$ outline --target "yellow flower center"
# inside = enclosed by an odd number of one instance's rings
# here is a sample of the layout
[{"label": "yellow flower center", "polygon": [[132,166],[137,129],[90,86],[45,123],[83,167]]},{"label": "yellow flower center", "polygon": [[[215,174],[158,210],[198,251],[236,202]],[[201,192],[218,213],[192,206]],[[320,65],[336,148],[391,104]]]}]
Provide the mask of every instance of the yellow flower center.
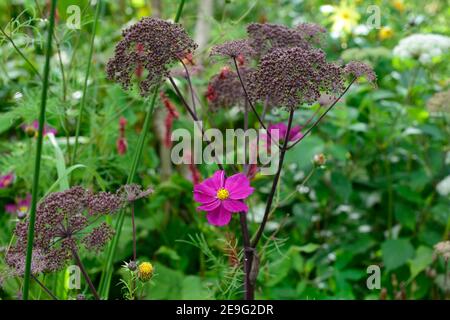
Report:
[{"label": "yellow flower center", "polygon": [[226,200],[229,196],[229,191],[223,188],[222,188],[217,191],[217,198],[220,200]]},{"label": "yellow flower center", "polygon": [[28,207],[26,206],[20,206],[18,209],[18,211],[22,213],[26,213],[28,211]]}]

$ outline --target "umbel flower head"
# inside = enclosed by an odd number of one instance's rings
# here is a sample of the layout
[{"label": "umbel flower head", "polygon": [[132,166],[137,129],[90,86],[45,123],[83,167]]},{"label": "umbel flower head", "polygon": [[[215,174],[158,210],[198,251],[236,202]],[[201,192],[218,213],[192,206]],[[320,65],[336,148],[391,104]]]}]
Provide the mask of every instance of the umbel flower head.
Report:
[{"label": "umbel flower head", "polygon": [[251,44],[255,51],[261,56],[275,48],[288,48],[292,47],[311,48],[311,45],[319,42],[321,34],[325,33],[325,29],[319,25],[307,23],[303,23],[294,28],[290,28],[283,25],[266,23],[263,24],[259,23],[252,23],[247,26],[247,31],[248,35],[251,40]]},{"label": "umbel flower head", "polygon": [[[217,111],[221,108],[230,108],[234,106],[241,106],[244,104],[245,100],[244,92],[240,83],[237,73],[233,71],[228,67],[223,67],[219,74],[213,76],[209,82],[207,91],[205,95],[207,99],[209,108],[213,111]],[[241,76],[245,79],[251,70],[241,66],[240,71]]]},{"label": "umbel flower head", "polygon": [[393,50],[393,54],[401,59],[415,59],[424,65],[433,63],[433,58],[446,54],[450,48],[450,37],[438,34],[413,34],[405,38],[403,38]]},{"label": "umbel flower head", "polygon": [[325,54],[322,50],[316,49],[306,49],[299,47],[292,48],[278,48],[273,50],[262,58],[260,65],[257,70],[249,75],[249,81],[247,81],[251,98],[254,101],[264,101],[268,98],[275,105],[291,108],[296,108],[305,103],[312,104],[317,101],[322,93],[337,93],[343,91],[343,68],[335,64],[327,62]]},{"label": "umbel flower head", "polygon": [[436,93],[428,100],[427,104],[427,108],[429,112],[433,114],[440,113],[450,113],[450,89],[448,89],[448,90]]},{"label": "umbel flower head", "polygon": [[369,83],[370,83],[374,86],[376,86],[376,84],[377,78],[375,73],[372,68],[368,65],[362,62],[358,61],[351,61],[345,65],[344,69],[344,73],[351,75],[356,78],[365,77]]},{"label": "umbel flower head", "polygon": [[210,56],[226,56],[232,58],[237,58],[240,56],[246,58],[251,57],[257,53],[252,47],[250,42],[247,38],[242,40],[237,40],[229,41],[219,45],[214,46],[211,50]]},{"label": "umbel flower head", "polygon": [[161,78],[169,75],[169,64],[180,60],[194,51],[196,47],[196,45],[186,32],[181,25],[154,18],[144,18],[137,23],[126,29],[122,33],[123,39],[117,44],[114,57],[110,59],[107,65],[107,70],[108,78],[121,84],[125,90],[130,87],[132,78],[135,74],[139,79],[139,87],[141,95],[146,96],[152,87],[159,82]]},{"label": "umbel flower head", "polygon": [[[80,244],[84,244],[87,249],[96,251],[101,249],[113,236],[113,231],[110,226],[104,223],[92,228],[92,222],[102,215],[114,213],[123,206],[124,202],[119,196],[106,192],[94,193],[79,186],[77,186],[62,192],[53,193],[48,196],[39,204],[36,212],[35,233],[32,260],[32,273],[51,272],[60,270],[72,256],[72,251],[77,249]],[[13,274],[22,275],[24,271],[27,246],[27,235],[29,220],[25,218],[16,225],[15,234],[18,240],[8,251],[6,255],[6,263],[11,267]]]},{"label": "umbel flower head", "polygon": [[209,223],[216,226],[223,226],[228,224],[231,219],[232,213],[244,212],[248,212],[248,206],[242,201],[253,193],[254,189],[250,186],[250,182],[244,173],[239,173],[236,174],[227,178],[225,176],[225,172],[221,170],[215,172],[213,176],[194,186],[194,200],[202,204],[196,209],[207,212],[207,218]]}]

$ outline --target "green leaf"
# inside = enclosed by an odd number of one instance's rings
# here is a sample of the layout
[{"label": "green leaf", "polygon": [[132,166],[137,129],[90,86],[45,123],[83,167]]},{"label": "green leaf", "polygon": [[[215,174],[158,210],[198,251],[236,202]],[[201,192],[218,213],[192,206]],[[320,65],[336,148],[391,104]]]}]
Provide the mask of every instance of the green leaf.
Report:
[{"label": "green leaf", "polygon": [[393,270],[405,264],[414,254],[414,247],[410,243],[408,239],[397,239],[393,240],[388,240],[383,243],[381,247],[382,250],[382,254],[384,265],[388,271]]},{"label": "green leaf", "polygon": [[411,279],[415,278],[418,274],[424,270],[432,263],[433,259],[433,251],[430,247],[420,246],[417,250],[415,257],[411,260],[409,261],[411,274]]},{"label": "green leaf", "polygon": [[347,202],[349,198],[352,191],[352,184],[350,180],[344,175],[340,172],[334,171],[331,176],[331,180],[333,181],[333,188],[336,193],[341,199],[343,202]]},{"label": "green leaf", "polygon": [[410,202],[418,204],[422,204],[423,202],[422,198],[420,194],[421,193],[416,192],[413,190],[408,186],[396,186],[396,191],[400,197]]},{"label": "green leaf", "polygon": [[18,117],[15,113],[11,112],[7,112],[5,113],[1,113],[0,116],[0,134],[10,129],[11,127],[17,119]]},{"label": "green leaf", "polygon": [[198,276],[194,276],[190,275],[183,279],[182,286],[181,299],[186,300],[201,300],[208,299],[209,297],[209,293]]},{"label": "green leaf", "polygon": [[174,250],[166,246],[161,246],[155,253],[155,255],[161,255],[166,256],[172,260],[175,261],[181,260],[177,252]]},{"label": "green leaf", "polygon": [[67,176],[66,171],[65,159],[63,153],[58,144],[53,134],[48,134],[47,136],[50,142],[54,149],[55,156],[56,166],[58,177],[59,184],[60,186],[59,191],[63,191],[69,189],[69,184]]},{"label": "green leaf", "polygon": [[414,230],[416,223],[416,215],[414,211],[407,206],[401,203],[402,202],[397,202],[395,205],[395,216],[398,221],[405,227],[411,230]]},{"label": "green leaf", "polygon": [[298,247],[298,251],[300,252],[311,253],[315,251],[320,248],[320,245],[312,243],[310,243],[303,246]]}]

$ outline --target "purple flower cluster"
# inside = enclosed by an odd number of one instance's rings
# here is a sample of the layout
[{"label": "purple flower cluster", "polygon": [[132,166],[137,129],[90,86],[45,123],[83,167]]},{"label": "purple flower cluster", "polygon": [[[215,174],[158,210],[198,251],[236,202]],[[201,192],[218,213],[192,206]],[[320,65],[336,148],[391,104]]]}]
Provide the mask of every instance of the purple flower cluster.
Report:
[{"label": "purple flower cluster", "polygon": [[252,23],[247,26],[247,32],[253,47],[259,54],[261,56],[275,48],[287,48],[298,47],[306,49],[311,48],[311,44],[318,42],[321,34],[325,32],[325,29],[319,25],[306,23],[301,24],[294,28],[289,28],[283,25],[266,23],[262,24],[260,23]]},{"label": "purple flower cluster", "polygon": [[[102,215],[113,213],[122,207],[124,203],[119,196],[104,192],[96,194],[77,186],[65,191],[53,193],[44,199],[38,206],[36,213],[35,232],[32,261],[32,273],[50,272],[60,270],[72,256],[72,250],[77,249],[80,240],[89,249],[100,250],[113,235],[111,227],[104,223],[90,231],[86,231],[94,219]],[[27,243],[27,238],[29,221],[26,219],[19,222],[16,226],[15,233],[18,241],[8,251],[6,255],[6,263],[11,267],[13,274],[22,275],[24,271]]]},{"label": "purple flower cluster", "polygon": [[[227,67],[224,67],[219,74],[217,74],[211,78],[208,87],[206,94],[209,109],[214,112],[222,108],[229,108],[235,106],[243,106],[245,102],[245,95],[239,79],[237,73],[231,70]],[[251,71],[247,68],[240,68],[240,73],[243,78],[246,79]]]},{"label": "purple flower cluster", "polygon": [[[327,62],[325,52],[313,46],[320,43],[321,36],[327,31],[319,25],[308,23],[302,23],[293,28],[275,24],[253,23],[247,26],[248,39],[227,42],[212,48],[211,55],[222,55],[236,59],[239,65],[240,72],[251,102],[261,101],[271,107],[277,106],[281,107],[296,108],[304,104],[313,104],[325,95],[335,96],[343,93],[346,75],[350,74],[357,78],[364,75],[370,83],[375,83],[376,76],[371,67],[361,62],[351,62],[343,67],[334,63]],[[234,105],[242,105],[245,100],[245,93],[237,75],[228,69],[226,73],[222,72],[211,79],[209,83],[206,95],[211,110]],[[247,57],[256,58],[258,64],[255,70],[243,66],[241,59]]]},{"label": "purple flower cluster", "polygon": [[254,56],[257,52],[252,48],[251,43],[247,38],[242,40],[237,40],[229,41],[219,45],[214,46],[211,50],[210,56],[216,56],[214,55],[222,56],[226,56],[232,58],[237,58],[240,56],[245,58]]},{"label": "purple flower cluster", "polygon": [[368,65],[362,62],[358,61],[351,61],[345,65],[344,70],[345,73],[354,76],[355,78],[364,77],[373,85],[376,85],[377,78],[375,73],[372,68]]},{"label": "purple flower cluster", "polygon": [[[146,96],[152,87],[159,82],[161,78],[169,75],[168,65],[183,58],[195,50],[196,45],[186,32],[181,25],[154,18],[143,18],[137,23],[126,29],[122,32],[123,38],[116,46],[114,58],[110,59],[107,65],[107,70],[108,78],[121,84],[125,90],[130,87],[133,74],[139,79],[139,87],[141,95]],[[144,68],[147,72],[143,73]]]},{"label": "purple flower cluster", "polygon": [[115,233],[113,229],[107,224],[103,222],[103,223],[96,227],[86,236],[82,240],[82,242],[88,250],[99,252],[103,248],[104,244],[111,240]]},{"label": "purple flower cluster", "polygon": [[299,47],[292,48],[280,48],[274,49],[263,57],[257,70],[249,75],[249,80],[247,84],[249,88],[249,92],[253,101],[264,101],[268,98],[273,104],[290,108],[298,108],[302,103],[311,104],[317,101],[320,97],[322,92],[329,93],[336,93],[342,91],[344,85],[343,72],[343,68],[335,64],[327,62],[325,53],[318,49],[306,49]]}]

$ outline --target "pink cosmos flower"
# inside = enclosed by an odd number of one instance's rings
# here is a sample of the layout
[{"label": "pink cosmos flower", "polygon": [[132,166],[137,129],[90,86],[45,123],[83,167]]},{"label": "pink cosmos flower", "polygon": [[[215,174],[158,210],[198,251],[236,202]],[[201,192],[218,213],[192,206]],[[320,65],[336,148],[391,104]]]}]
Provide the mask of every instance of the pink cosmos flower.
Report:
[{"label": "pink cosmos flower", "polygon": [[209,224],[217,226],[223,226],[228,224],[231,219],[232,213],[247,212],[249,207],[242,201],[252,194],[254,190],[250,185],[249,179],[241,172],[227,178],[225,176],[225,172],[221,170],[215,172],[213,176],[194,186],[194,200],[202,204],[197,209],[207,212],[207,217]]},{"label": "pink cosmos flower", "polygon": [[14,179],[14,174],[12,173],[8,173],[8,174],[1,176],[0,177],[0,189],[6,188],[11,185]]},{"label": "pink cosmos flower", "polygon": [[[26,124],[22,125],[22,129],[23,129],[25,133],[31,137],[33,136],[37,136],[38,131],[39,127],[39,122],[36,120],[30,124]],[[57,130],[56,129],[45,124],[44,127],[43,131],[43,135],[45,136],[50,133],[54,134],[55,135],[57,134]]]},{"label": "pink cosmos flower", "polygon": [[29,194],[24,198],[17,198],[15,203],[6,204],[5,207],[5,211],[8,213],[13,214],[17,214],[17,217],[20,219],[24,218],[27,214],[30,208],[31,200],[31,195]]},{"label": "pink cosmos flower", "polygon": [[[267,129],[271,134],[273,129],[274,130],[278,129],[279,131],[279,139],[283,141],[285,137],[287,132],[287,125],[284,123],[279,123],[275,124],[270,124]],[[303,136],[301,132],[302,127],[299,125],[292,127],[288,138],[288,141],[295,141]]]}]

